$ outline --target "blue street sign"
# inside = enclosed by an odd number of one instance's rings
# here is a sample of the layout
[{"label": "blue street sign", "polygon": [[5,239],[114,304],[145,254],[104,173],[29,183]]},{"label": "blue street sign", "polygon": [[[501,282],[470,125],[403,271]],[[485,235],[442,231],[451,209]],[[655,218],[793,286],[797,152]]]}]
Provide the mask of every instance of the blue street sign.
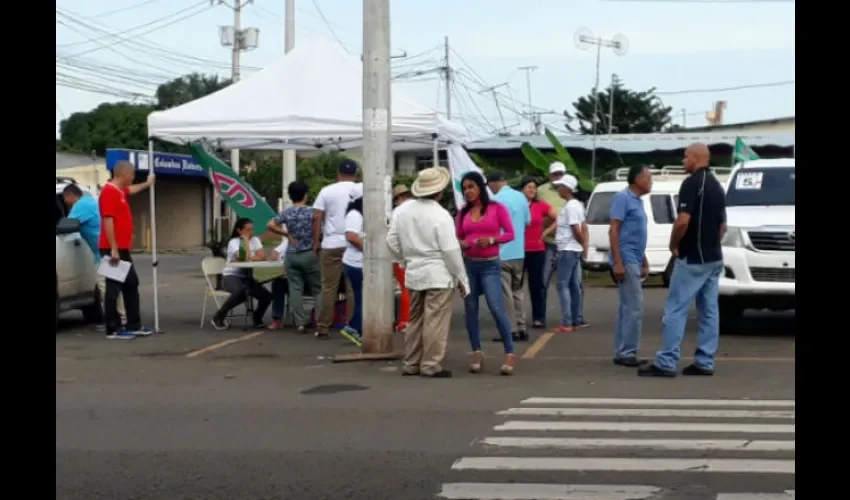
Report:
[{"label": "blue street sign", "polygon": [[[153,157],[154,173],[161,174],[182,175],[196,177],[208,177],[206,173],[191,155],[154,152]],[[118,161],[127,160],[134,164],[138,171],[148,171],[150,167],[149,152],[145,151],[121,149],[106,149],[106,167],[110,172]]]}]

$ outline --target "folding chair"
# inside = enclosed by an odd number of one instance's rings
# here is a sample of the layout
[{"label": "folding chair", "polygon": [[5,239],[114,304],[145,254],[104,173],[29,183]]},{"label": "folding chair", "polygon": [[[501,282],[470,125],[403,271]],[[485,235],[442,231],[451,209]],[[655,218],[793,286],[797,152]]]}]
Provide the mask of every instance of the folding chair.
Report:
[{"label": "folding chair", "polygon": [[[204,291],[204,299],[200,323],[200,327],[203,328],[206,317],[208,299],[211,297],[216,305],[216,310],[220,309],[222,303],[231,295],[227,291],[216,289],[217,276],[222,273],[227,264],[225,258],[215,257],[205,257],[202,261],[202,270],[206,284],[206,288]],[[249,295],[244,304],[246,311],[246,318],[253,312],[252,299]],[[231,318],[235,316],[232,310],[227,317]]]}]

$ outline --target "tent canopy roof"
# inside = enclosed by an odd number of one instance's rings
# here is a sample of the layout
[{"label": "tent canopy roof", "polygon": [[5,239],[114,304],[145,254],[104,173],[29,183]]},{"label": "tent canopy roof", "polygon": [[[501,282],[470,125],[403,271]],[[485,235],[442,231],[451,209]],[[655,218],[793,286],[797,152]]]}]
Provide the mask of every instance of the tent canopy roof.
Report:
[{"label": "tent canopy roof", "polygon": [[[217,143],[226,148],[259,149],[308,149],[331,146],[350,148],[360,144],[363,136],[362,81],[362,63],[344,53],[327,39],[315,37],[301,44],[275,62],[252,76],[207,96],[168,110],[153,112],[148,117],[148,136],[176,143],[185,143],[205,139]],[[465,128],[441,117],[433,110],[409,100],[394,88],[391,94],[392,103],[391,131],[393,138],[430,143],[436,133],[441,139],[463,142],[467,139]],[[382,122],[380,114],[375,121]]]}]

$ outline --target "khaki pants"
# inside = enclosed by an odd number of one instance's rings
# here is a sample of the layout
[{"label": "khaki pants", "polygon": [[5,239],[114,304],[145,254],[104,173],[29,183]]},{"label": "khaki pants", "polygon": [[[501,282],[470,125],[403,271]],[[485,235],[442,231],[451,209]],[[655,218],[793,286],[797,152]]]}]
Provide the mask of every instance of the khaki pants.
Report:
[{"label": "khaki pants", "polygon": [[514,332],[519,331],[524,331],[526,328],[525,317],[523,307],[523,281],[524,259],[514,259],[512,260],[504,260],[500,262],[501,272],[501,278],[503,301],[510,323]]},{"label": "khaki pants", "polygon": [[411,297],[410,316],[405,333],[405,352],[403,362],[405,373],[431,375],[439,372],[443,369],[441,364],[445,356],[452,312],[452,300],[454,293],[454,289],[433,289],[421,291],[410,290]]},{"label": "khaki pants", "polygon": [[354,293],[351,285],[343,276],[343,270],[342,257],[346,248],[337,248],[335,249],[321,249],[319,258],[321,274],[321,300],[317,322],[317,330],[321,333],[327,333],[333,322],[333,318],[341,280],[345,280],[346,312],[346,321],[351,318],[354,308]]},{"label": "khaki pants", "polygon": [[[106,294],[106,278],[103,276],[98,274],[97,279],[97,286],[99,290],[102,310],[106,309],[104,301]],[[121,319],[121,325],[127,325],[127,317],[123,299],[123,295],[119,293],[116,303],[118,312]]]}]

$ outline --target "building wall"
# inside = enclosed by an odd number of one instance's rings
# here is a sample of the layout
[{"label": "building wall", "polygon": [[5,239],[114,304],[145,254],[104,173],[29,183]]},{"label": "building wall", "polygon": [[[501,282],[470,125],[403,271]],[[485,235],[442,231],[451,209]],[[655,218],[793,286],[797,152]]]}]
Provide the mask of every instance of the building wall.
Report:
[{"label": "building wall", "polygon": [[795,124],[794,120],[789,122],[784,122],[760,124],[743,124],[740,126],[731,125],[722,129],[725,132],[738,132],[751,134],[758,133],[770,134],[793,133],[795,132]]},{"label": "building wall", "polygon": [[58,176],[70,177],[75,179],[79,183],[87,186],[92,192],[99,193],[100,188],[109,180],[110,176],[109,172],[106,168],[104,163],[96,163],[88,165],[83,165],[74,167],[57,169],[55,174]]},{"label": "building wall", "polygon": [[[163,178],[157,177],[155,188],[157,224],[157,248],[161,250],[185,250],[202,248],[209,238],[208,232],[211,225],[210,209],[211,187],[205,179],[193,179]],[[134,222],[134,248],[146,250],[151,249],[151,224],[149,195],[146,191],[130,198]]]}]

